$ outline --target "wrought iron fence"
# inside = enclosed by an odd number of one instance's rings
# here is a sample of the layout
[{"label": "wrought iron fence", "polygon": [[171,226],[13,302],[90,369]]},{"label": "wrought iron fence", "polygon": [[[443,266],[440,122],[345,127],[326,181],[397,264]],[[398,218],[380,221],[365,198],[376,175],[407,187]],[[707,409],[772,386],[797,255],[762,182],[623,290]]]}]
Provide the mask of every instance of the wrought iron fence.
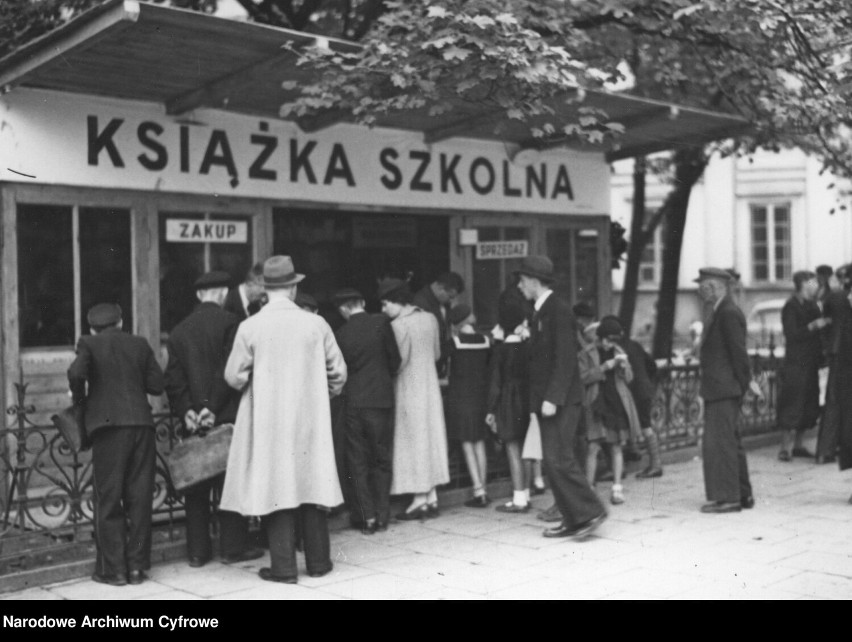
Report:
[{"label": "wrought iron fence", "polygon": [[[77,453],[72,450],[53,426],[35,425],[29,418],[37,410],[27,403],[27,384],[16,384],[18,400],[7,409],[9,424],[0,433],[0,576],[20,568],[19,560],[33,556],[36,550],[43,559],[50,559],[56,547],[77,543],[92,543],[92,469],[90,452]],[[653,404],[652,421],[659,432],[664,450],[672,450],[699,444],[703,427],[703,405],[699,393],[699,368],[697,363],[674,364],[668,363],[659,369],[657,394]],[[165,459],[175,441],[179,420],[168,413],[155,415],[157,451],[155,489],[153,500],[155,521],[169,525],[177,523],[183,516],[182,500],[172,486]],[[771,350],[769,356],[754,356],[753,369],[764,393],[762,400],[749,393],[743,401],[744,434],[755,434],[774,429],[777,388],[777,362]],[[460,448],[452,447],[450,454],[451,482],[444,488],[460,488],[470,484]],[[492,471],[489,480],[509,476],[505,454],[494,443],[489,448]],[[169,538],[176,530],[168,528]]]}]

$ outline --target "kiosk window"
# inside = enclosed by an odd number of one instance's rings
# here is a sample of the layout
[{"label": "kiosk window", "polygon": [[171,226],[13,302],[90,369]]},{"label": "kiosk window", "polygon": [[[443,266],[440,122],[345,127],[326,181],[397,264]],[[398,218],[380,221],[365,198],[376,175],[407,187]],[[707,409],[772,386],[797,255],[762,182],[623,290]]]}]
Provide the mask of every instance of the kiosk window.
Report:
[{"label": "kiosk window", "polygon": [[120,304],[124,313],[126,331],[132,331],[132,300],[130,226],[130,211],[104,208],[82,208],[66,206],[19,204],[17,208],[20,340],[21,348],[73,346],[77,337],[90,331],[85,319],[88,307],[100,302],[112,302]]},{"label": "kiosk window", "polygon": [[223,270],[230,274],[235,285],[243,281],[253,262],[253,251],[251,217],[243,215],[209,214],[194,212],[161,212],[159,220],[160,272],[160,325],[161,335],[164,339],[174,326],[191,313],[197,303],[193,282],[202,274],[212,270]]}]

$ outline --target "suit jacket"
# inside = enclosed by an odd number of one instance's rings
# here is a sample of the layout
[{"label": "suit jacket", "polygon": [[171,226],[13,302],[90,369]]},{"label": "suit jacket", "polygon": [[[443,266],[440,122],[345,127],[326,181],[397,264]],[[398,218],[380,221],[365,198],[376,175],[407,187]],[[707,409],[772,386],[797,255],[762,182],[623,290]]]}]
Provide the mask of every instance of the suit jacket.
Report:
[{"label": "suit jacket", "polygon": [[347,323],[337,330],[335,336],[347,366],[348,378],[344,389],[347,405],[353,408],[391,408],[394,404],[393,376],[399,369],[401,358],[392,327],[388,318],[382,314],[369,314],[362,312],[351,316]]},{"label": "suit jacket", "polygon": [[[448,306],[443,306],[437,298],[429,285],[427,285],[417,292],[413,298],[413,305],[433,314],[437,320],[439,328],[440,356],[437,362],[439,375],[442,377],[446,375],[448,362],[451,349],[452,340],[451,325],[449,321],[449,311]],[[444,307],[444,313],[441,312]]]},{"label": "suit jacket", "polygon": [[243,304],[239,290],[239,286],[229,290],[224,303],[224,310],[233,314],[241,321],[255,314],[261,307],[260,302],[250,302],[247,311]]},{"label": "suit jacket", "polygon": [[819,308],[814,301],[801,301],[795,296],[791,296],[782,309],[782,325],[785,338],[785,365],[807,368],[817,368],[820,360],[822,349],[821,334],[817,331],[813,331],[808,328],[808,324],[821,316]]},{"label": "suit jacket", "polygon": [[77,347],[77,356],[67,372],[74,405],[85,405],[85,422],[88,433],[116,426],[153,426],[153,419],[147,395],[161,395],[165,389],[163,373],[148,342],[143,338],[125,333],[115,328],[109,328],[97,335],[80,337]]},{"label": "suit jacket", "polygon": [[824,316],[831,318],[832,322],[828,329],[828,354],[832,356],[838,356],[852,362],[852,307],[848,299],[848,294],[845,290],[829,293],[824,306]]},{"label": "suit jacket", "polygon": [[213,302],[203,302],[193,312],[172,330],[167,343],[169,358],[165,374],[165,387],[173,411],[181,418],[191,409],[197,412],[206,407],[215,414],[217,424],[234,423],[239,402],[239,394],[228,385],[224,378],[224,368],[231,350],[239,319]]},{"label": "suit jacket", "polygon": [[548,401],[558,406],[563,406],[582,403],[584,394],[583,384],[580,378],[578,362],[579,345],[576,332],[576,322],[568,304],[557,296],[554,291],[546,300],[539,311],[534,314],[531,326],[531,335],[529,351],[530,361],[530,387],[531,411],[538,411],[543,401]]},{"label": "suit jacket", "polygon": [[743,397],[748,388],[751,377],[749,360],[746,348],[746,321],[742,312],[729,297],[725,296],[706,325],[700,351],[701,379],[701,395],[705,401],[713,401]]}]

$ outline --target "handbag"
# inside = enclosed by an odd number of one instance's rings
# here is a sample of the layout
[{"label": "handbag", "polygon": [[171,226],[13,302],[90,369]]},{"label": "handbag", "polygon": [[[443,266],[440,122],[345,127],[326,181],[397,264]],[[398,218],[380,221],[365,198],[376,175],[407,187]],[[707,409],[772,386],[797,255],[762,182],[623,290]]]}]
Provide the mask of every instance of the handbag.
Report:
[{"label": "handbag", "polygon": [[85,426],[85,411],[83,406],[73,405],[56,414],[52,415],[51,419],[54,425],[62,436],[66,443],[74,453],[78,453],[87,450],[91,448],[91,441]]},{"label": "handbag", "polygon": [[228,455],[235,425],[229,423],[220,425],[203,434],[194,434],[176,443],[166,458],[173,487],[180,493],[192,486],[226,472]]}]

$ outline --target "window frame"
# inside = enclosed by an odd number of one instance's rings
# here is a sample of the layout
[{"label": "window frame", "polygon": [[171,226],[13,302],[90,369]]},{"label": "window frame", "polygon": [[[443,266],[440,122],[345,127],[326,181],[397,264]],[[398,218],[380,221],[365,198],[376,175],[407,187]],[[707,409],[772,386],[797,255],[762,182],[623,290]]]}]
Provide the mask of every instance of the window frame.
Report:
[{"label": "window frame", "polygon": [[[787,283],[792,277],[793,255],[793,199],[768,199],[766,200],[751,200],[747,201],[749,240],[748,252],[752,283],[756,285],[774,285]],[[766,242],[761,244],[766,246],[766,259],[765,264],[766,278],[759,278],[757,274],[758,264],[755,255],[757,244],[755,240],[755,212],[759,209],[765,209],[766,219],[763,225],[766,230]],[[786,243],[779,243],[777,232],[778,223],[776,213],[776,209],[786,209]],[[786,260],[776,258],[777,248],[786,246]],[[779,277],[778,273],[780,267],[782,272]]]}]

